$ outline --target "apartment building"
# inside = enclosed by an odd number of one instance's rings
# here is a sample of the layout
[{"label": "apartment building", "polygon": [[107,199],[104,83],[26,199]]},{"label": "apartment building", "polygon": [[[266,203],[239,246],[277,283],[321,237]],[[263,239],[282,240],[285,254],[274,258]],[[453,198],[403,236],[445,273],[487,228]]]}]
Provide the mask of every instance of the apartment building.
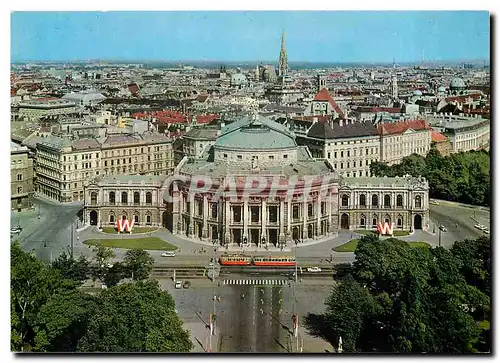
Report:
[{"label": "apartment building", "polygon": [[452,152],[457,152],[484,149],[489,149],[490,145],[490,121],[486,119],[474,119],[469,121],[455,122],[448,122],[444,128],[444,133],[448,138],[450,142]]},{"label": "apartment building", "polygon": [[77,111],[77,106],[74,102],[67,100],[55,98],[39,98],[41,99],[36,99],[24,101],[19,103],[18,108],[19,109],[18,113],[19,117],[31,120],[37,120],[43,117],[50,116],[73,113]]},{"label": "apartment building", "polygon": [[27,147],[11,142],[11,210],[22,211],[31,208],[33,205],[32,196],[33,198],[33,159],[32,155]]},{"label": "apartment building", "polygon": [[296,133],[297,137],[297,143],[308,147],[313,157],[328,159],[335,169],[341,176],[348,177],[355,177],[370,176],[370,164],[375,161],[379,161],[380,157],[380,138],[376,128],[371,122],[356,122],[349,120],[339,120],[329,123],[315,120],[308,129],[306,133]]},{"label": "apartment building", "polygon": [[414,154],[425,156],[430,149],[432,139],[431,136],[431,129],[425,120],[412,120],[392,123],[385,123],[377,125],[378,132],[380,136],[380,160],[391,165],[399,163],[405,157]]},{"label": "apartment building", "polygon": [[162,134],[145,133],[140,135],[129,135],[117,134],[95,139],[86,139],[72,140],[51,135],[37,143],[36,166],[37,177],[36,190],[39,193],[62,203],[80,201],[84,201],[84,191],[83,187],[85,182],[99,175],[163,175],[170,174],[174,168],[174,162],[171,140]]}]

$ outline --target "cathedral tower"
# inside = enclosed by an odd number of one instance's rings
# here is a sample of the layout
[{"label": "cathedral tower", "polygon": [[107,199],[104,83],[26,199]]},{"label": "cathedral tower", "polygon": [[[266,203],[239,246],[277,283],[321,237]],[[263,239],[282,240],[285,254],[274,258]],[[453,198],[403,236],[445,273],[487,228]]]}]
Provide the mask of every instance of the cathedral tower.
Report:
[{"label": "cathedral tower", "polygon": [[282,77],[283,78],[287,76],[288,70],[287,53],[285,45],[285,35],[284,30],[282,34],[282,35],[280,52],[278,70],[278,76]]}]

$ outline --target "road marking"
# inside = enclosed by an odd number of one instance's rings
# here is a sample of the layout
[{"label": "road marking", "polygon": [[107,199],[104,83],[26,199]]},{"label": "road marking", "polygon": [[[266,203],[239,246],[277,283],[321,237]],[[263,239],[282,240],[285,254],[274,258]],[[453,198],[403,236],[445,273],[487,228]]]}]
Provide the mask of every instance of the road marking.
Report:
[{"label": "road marking", "polygon": [[223,280],[222,283],[224,285],[271,285],[277,285],[281,286],[286,285],[287,281],[282,279],[263,279],[265,280],[260,279],[256,280],[257,279],[242,279],[234,280],[236,279],[233,279],[229,280]]}]

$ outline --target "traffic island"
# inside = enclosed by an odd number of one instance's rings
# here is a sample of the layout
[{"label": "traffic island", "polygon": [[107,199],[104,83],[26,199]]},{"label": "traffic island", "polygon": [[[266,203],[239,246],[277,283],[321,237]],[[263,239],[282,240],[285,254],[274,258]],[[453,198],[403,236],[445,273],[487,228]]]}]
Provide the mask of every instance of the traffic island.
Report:
[{"label": "traffic island", "polygon": [[135,249],[150,250],[173,251],[178,249],[178,247],[167,242],[159,238],[155,237],[145,237],[141,238],[112,239],[90,239],[82,242],[87,245],[101,246],[113,248]]},{"label": "traffic island", "polygon": [[[408,236],[412,234],[410,231],[398,230],[394,230],[393,233],[393,237],[399,237]],[[358,234],[365,235],[377,234],[378,233],[374,230],[355,230],[354,232]]]},{"label": "traffic island", "polygon": [[[359,239],[353,239],[349,241],[348,242],[333,248],[332,250],[335,252],[355,252]],[[424,242],[403,241],[406,243],[411,247],[425,247],[429,248],[430,247],[429,243],[425,242]]]}]

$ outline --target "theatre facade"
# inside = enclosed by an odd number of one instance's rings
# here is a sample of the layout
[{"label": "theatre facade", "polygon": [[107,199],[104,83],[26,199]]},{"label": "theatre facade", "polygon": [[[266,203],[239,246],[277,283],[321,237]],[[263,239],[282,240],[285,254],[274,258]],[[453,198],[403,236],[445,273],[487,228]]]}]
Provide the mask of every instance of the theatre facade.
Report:
[{"label": "theatre facade", "polygon": [[224,245],[286,246],[292,243],[308,241],[337,235],[342,230],[375,229],[378,222],[393,223],[395,229],[408,230],[428,228],[428,184],[424,179],[411,177],[389,178],[341,178],[327,159],[313,159],[307,147],[297,145],[294,134],[276,122],[260,116],[243,117],[223,128],[214,145],[207,147],[200,158],[185,157],[176,168],[173,175],[165,176],[131,175],[97,177],[85,186],[85,223],[102,227],[114,225],[117,219],[133,220],[136,227],[153,226],[166,228],[175,234]]}]

